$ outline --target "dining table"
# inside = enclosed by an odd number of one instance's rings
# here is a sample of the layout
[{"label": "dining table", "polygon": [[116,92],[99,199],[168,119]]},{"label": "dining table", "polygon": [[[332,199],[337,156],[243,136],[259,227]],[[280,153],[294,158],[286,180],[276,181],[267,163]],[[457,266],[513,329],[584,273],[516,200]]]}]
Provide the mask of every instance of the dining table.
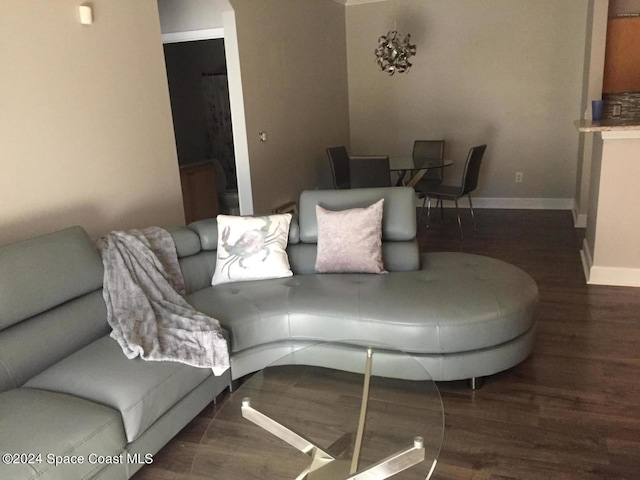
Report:
[{"label": "dining table", "polygon": [[[425,174],[429,170],[439,168],[444,168],[453,165],[453,160],[438,158],[422,159],[419,165],[415,165],[413,157],[390,157],[390,171],[395,172],[398,176],[395,186],[405,186],[414,187]],[[409,172],[411,176],[407,181],[405,178]]]}]

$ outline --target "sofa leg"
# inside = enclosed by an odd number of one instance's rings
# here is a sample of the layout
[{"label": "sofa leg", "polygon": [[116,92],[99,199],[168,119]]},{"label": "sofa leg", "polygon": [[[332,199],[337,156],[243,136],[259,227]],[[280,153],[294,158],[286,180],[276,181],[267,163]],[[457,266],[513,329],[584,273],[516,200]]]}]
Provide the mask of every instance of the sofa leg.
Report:
[{"label": "sofa leg", "polygon": [[468,380],[468,384],[470,389],[475,390],[482,388],[484,382],[484,378],[482,377],[473,377],[469,379]]},{"label": "sofa leg", "polygon": [[239,388],[241,383],[239,379],[235,379],[237,380],[232,380],[229,385],[229,392],[232,393]]}]

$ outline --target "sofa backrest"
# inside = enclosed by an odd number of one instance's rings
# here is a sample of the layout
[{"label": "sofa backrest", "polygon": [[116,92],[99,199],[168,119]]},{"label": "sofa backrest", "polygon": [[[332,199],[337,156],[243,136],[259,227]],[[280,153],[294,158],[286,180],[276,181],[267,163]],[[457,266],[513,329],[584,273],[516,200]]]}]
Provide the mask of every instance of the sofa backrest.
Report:
[{"label": "sofa backrest", "polygon": [[186,294],[191,293],[210,286],[215,269],[218,231],[216,219],[208,219],[195,222],[186,227],[179,227],[169,230],[174,240],[178,257],[184,279]]},{"label": "sofa backrest", "polygon": [[[169,230],[174,240],[179,261],[183,275],[187,294],[210,286],[215,269],[217,254],[218,233],[217,220],[213,218],[196,221],[185,227],[179,227]],[[297,219],[294,215],[291,224],[288,241],[289,246],[299,242],[299,229]]]},{"label": "sofa backrest", "polygon": [[106,316],[106,309],[102,295],[103,267],[100,255],[90,238],[81,227],[72,227],[61,231],[0,247],[0,392],[20,386],[32,377],[92,341],[109,332]]},{"label": "sofa backrest", "polygon": [[314,273],[317,249],[318,230],[316,214],[316,205],[333,211],[362,207],[367,207],[379,200],[384,199],[382,227],[383,259],[385,269],[389,271],[419,270],[419,250],[416,238],[417,226],[416,222],[415,189],[408,187],[382,187],[380,188],[366,188],[335,190],[311,190],[302,192],[299,204],[299,241],[288,248],[289,259],[294,273]]},{"label": "sofa backrest", "polygon": [[[320,190],[306,191],[301,194],[299,206],[299,216],[294,216],[291,224],[287,250],[292,270],[296,274],[310,274],[315,272],[315,263],[317,247],[317,225],[315,206],[319,205],[331,210],[342,210],[350,208],[368,206],[384,197],[383,228],[383,258],[386,269],[390,271],[418,270],[419,266],[419,252],[416,236],[416,224],[415,193],[413,188],[402,187],[344,190]],[[215,269],[218,232],[216,219],[207,219],[195,222],[185,227],[170,230],[175,242],[180,264],[184,275],[187,294],[209,286]]]}]

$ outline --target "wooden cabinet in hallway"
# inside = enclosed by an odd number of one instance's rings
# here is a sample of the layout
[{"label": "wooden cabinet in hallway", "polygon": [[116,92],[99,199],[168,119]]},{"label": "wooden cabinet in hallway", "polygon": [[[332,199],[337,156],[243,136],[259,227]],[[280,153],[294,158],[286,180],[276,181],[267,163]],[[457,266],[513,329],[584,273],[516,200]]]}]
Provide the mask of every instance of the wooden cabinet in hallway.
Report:
[{"label": "wooden cabinet in hallway", "polygon": [[210,161],[196,164],[182,166],[180,169],[181,182],[186,223],[188,224],[194,221],[217,216],[219,212],[219,204],[214,163]]}]

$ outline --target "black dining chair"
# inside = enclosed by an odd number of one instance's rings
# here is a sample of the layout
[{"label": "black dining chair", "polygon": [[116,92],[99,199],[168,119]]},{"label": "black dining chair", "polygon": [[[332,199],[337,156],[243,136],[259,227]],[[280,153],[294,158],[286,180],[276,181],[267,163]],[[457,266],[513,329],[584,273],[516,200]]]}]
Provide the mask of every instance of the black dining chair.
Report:
[{"label": "black dining chair", "polygon": [[[433,165],[433,160],[440,160],[441,164],[444,160],[445,140],[415,140],[412,155],[414,166],[419,167],[428,162]],[[414,189],[419,193],[439,185],[443,183],[443,168],[431,168],[425,172],[414,186]]]},{"label": "black dining chair", "polygon": [[350,166],[351,188],[364,188],[391,187],[390,165],[389,156],[380,155],[378,156],[350,156]]},{"label": "black dining chair", "polygon": [[389,157],[385,155],[361,155],[355,156],[349,155],[345,147],[342,146],[338,147],[331,147],[326,149],[330,162],[333,180],[334,188],[338,189],[359,188],[386,187],[391,186]]},{"label": "black dining chair", "polygon": [[347,189],[351,188],[350,166],[349,167],[350,158],[345,146],[339,146],[337,147],[331,147],[326,149],[329,159],[331,167],[334,188],[339,189]]},{"label": "black dining chair", "polygon": [[430,219],[431,199],[436,198],[440,204],[442,214],[442,200],[451,200],[455,202],[456,212],[461,239],[465,239],[464,238],[457,200],[467,194],[469,200],[471,216],[473,222],[474,236],[476,232],[476,225],[474,212],[471,198],[471,194],[477,187],[481,163],[487,146],[485,145],[480,145],[471,148],[466,161],[464,171],[460,185],[449,185],[441,184],[422,191],[419,195],[423,200],[423,204],[421,212],[421,223],[425,207],[425,202],[427,205],[427,229],[430,225]]}]

